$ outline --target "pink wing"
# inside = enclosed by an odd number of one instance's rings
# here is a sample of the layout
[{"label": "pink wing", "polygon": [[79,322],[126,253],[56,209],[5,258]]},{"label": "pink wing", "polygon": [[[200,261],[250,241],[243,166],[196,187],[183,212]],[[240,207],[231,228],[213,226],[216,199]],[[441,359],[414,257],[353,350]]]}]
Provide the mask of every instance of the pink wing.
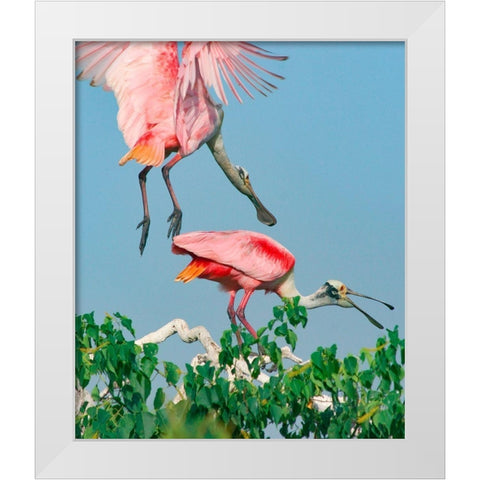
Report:
[{"label": "pink wing", "polygon": [[173,253],[180,254],[189,253],[195,256],[207,259],[222,264],[230,266],[250,277],[265,282],[270,282],[279,279],[294,267],[295,258],[285,247],[268,236],[255,232],[237,230],[239,231],[209,232],[203,231],[186,233],[174,237],[172,248]]},{"label": "pink wing", "polygon": [[[263,59],[284,60],[288,57],[273,55],[259,47],[247,42],[187,42],[182,53],[182,64],[179,71],[179,96],[184,98],[188,89],[193,85],[199,72],[207,87],[213,87],[217,95],[224,104],[228,104],[222,81],[222,76],[238,102],[243,102],[232,80],[249,96],[254,97],[247,87],[247,84],[263,96],[277,87],[266,80],[261,74],[266,74],[282,80],[283,77],[267,70],[249,57],[258,57]],[[256,70],[261,71],[260,75]]]},{"label": "pink wing", "polygon": [[93,85],[105,84],[105,88],[113,90],[118,103],[119,109],[117,118],[119,127],[123,134],[127,144],[131,149],[140,137],[156,125],[157,138],[162,140],[175,135],[173,114],[175,89],[178,71],[178,54],[176,42],[80,42],[76,48],[76,57],[77,65],[81,70],[78,79],[91,78]]},{"label": "pink wing", "polygon": [[76,69],[80,71],[76,78],[80,80],[91,79],[90,85],[97,86],[103,85],[105,90],[111,90],[106,84],[105,73],[118,56],[128,47],[130,42],[93,42],[78,42],[75,49],[76,57]]},{"label": "pink wing", "polygon": [[180,147],[179,152],[182,156],[186,156],[194,152],[216,132],[220,124],[220,118],[217,105],[213,103],[211,98],[200,75],[196,75],[194,82],[187,89],[184,95],[181,99],[177,97],[175,109],[175,122],[176,134]]},{"label": "pink wing", "polygon": [[277,60],[284,60],[288,57],[275,56],[260,48],[245,42],[186,42],[182,52],[182,63],[179,68],[175,102],[175,112],[176,134],[181,146],[179,153],[185,156],[190,154],[211,138],[216,131],[221,122],[219,114],[219,106],[213,102],[206,88],[212,86],[221,100],[226,104],[228,103],[223,86],[221,74],[237,100],[242,101],[232,82],[232,76],[237,83],[247,94],[253,98],[245,83],[249,84],[262,94],[276,87],[259,76],[251,67],[253,67],[278,78],[282,77],[266,70],[251,60],[246,54]]}]

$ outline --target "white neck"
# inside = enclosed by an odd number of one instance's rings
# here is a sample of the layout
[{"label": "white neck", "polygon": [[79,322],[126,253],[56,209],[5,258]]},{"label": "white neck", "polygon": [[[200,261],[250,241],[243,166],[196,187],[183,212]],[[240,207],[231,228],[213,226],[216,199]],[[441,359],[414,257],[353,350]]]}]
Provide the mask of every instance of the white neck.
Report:
[{"label": "white neck", "polygon": [[239,178],[238,173],[234,166],[231,162],[228,156],[224,147],[223,138],[221,134],[220,127],[212,138],[207,142],[207,144],[214,157],[216,161],[232,184],[240,191],[244,193],[242,188],[243,184],[241,183]]},{"label": "white neck", "polygon": [[320,287],[317,291],[304,297],[297,289],[295,285],[293,271],[291,271],[285,279],[281,286],[278,290],[277,294],[282,297],[287,298],[292,298],[300,296],[299,305],[303,306],[308,309],[310,309],[333,304],[332,298],[327,295],[325,286]]}]

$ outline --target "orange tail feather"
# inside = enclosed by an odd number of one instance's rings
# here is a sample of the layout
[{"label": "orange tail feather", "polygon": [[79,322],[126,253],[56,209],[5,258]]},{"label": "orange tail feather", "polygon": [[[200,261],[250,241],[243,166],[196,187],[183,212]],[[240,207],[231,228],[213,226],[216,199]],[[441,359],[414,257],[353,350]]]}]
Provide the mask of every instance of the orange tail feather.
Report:
[{"label": "orange tail feather", "polygon": [[197,260],[193,260],[186,268],[179,273],[175,279],[175,281],[181,281],[187,283],[193,280],[202,274],[206,269],[208,267],[201,262]]},{"label": "orange tail feather", "polygon": [[120,159],[119,164],[122,166],[130,160],[134,159],[141,164],[151,166],[159,166],[163,161],[165,157],[164,142],[159,142],[159,144],[149,143],[141,139],[137,143],[125,156]]}]

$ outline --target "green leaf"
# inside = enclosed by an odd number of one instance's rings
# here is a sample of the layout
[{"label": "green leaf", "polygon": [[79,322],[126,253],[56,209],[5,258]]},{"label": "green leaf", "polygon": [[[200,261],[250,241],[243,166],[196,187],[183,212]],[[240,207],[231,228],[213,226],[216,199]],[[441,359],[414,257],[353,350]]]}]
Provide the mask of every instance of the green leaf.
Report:
[{"label": "green leaf", "polygon": [[295,397],[300,397],[302,392],[302,390],[304,383],[302,380],[297,377],[293,378],[289,383],[290,388],[293,393]]},{"label": "green leaf", "polygon": [[318,350],[314,352],[313,352],[310,357],[313,364],[315,366],[321,369],[323,366],[322,352]]},{"label": "green leaf", "polygon": [[113,333],[114,327],[113,329],[112,317],[108,316],[106,316],[103,323],[100,327],[100,331],[106,335],[108,335]]},{"label": "green leaf", "polygon": [[374,380],[375,376],[374,372],[372,370],[368,369],[369,370],[364,370],[360,372],[358,376],[359,380],[359,381],[364,387],[368,389],[371,388],[372,384]]},{"label": "green leaf", "polygon": [[332,346],[327,349],[326,350],[331,357],[335,358],[337,351],[337,346],[338,345],[334,344]]},{"label": "green leaf", "polygon": [[344,387],[344,391],[347,397],[351,400],[356,400],[358,396],[358,393],[356,389],[355,384],[350,377],[345,382]]},{"label": "green leaf", "polygon": [[248,408],[252,415],[257,416],[259,411],[259,407],[257,399],[253,397],[249,397],[247,400],[247,404]]},{"label": "green leaf", "polygon": [[92,312],[82,315],[82,319],[88,324],[94,324],[95,322],[94,317],[94,313],[92,310]]},{"label": "green leaf", "polygon": [[300,316],[307,317],[307,310],[305,306],[299,306],[298,308],[298,312]]},{"label": "green leaf", "polygon": [[155,415],[149,412],[144,411],[137,413],[135,420],[136,429],[138,434],[140,438],[151,438],[155,430]]},{"label": "green leaf", "polygon": [[252,362],[251,365],[250,371],[253,378],[255,379],[259,377],[261,366],[261,362],[260,357],[255,357]]},{"label": "green leaf", "polygon": [[368,364],[371,365],[373,358],[372,354],[366,348],[362,348],[360,351],[360,358],[361,362],[363,362],[367,361]]},{"label": "green leaf", "polygon": [[144,372],[147,377],[150,377],[155,369],[156,365],[157,362],[151,358],[147,357],[143,357],[141,360],[141,364],[143,372]]},{"label": "green leaf", "polygon": [[143,351],[145,356],[148,357],[153,357],[157,355],[158,351],[158,345],[153,343],[147,343],[143,345]]},{"label": "green leaf", "polygon": [[99,390],[98,385],[95,385],[92,390],[91,394],[92,398],[95,402],[98,402],[100,399]]},{"label": "green leaf", "polygon": [[261,327],[257,332],[257,336],[260,337],[264,334],[263,333],[267,330],[267,327]]},{"label": "green leaf", "polygon": [[209,361],[204,365],[198,365],[196,368],[199,375],[211,382],[213,378],[215,371],[215,367],[211,366]]},{"label": "green leaf", "polygon": [[287,344],[291,345],[293,351],[294,350],[295,350],[297,340],[297,336],[293,330],[289,329],[288,330],[286,336],[286,340]]},{"label": "green leaf", "polygon": [[94,324],[88,324],[86,328],[86,334],[92,338],[95,342],[97,345],[99,342],[99,329],[98,325]]},{"label": "green leaf", "polygon": [[116,434],[116,438],[130,438],[131,433],[135,426],[135,418],[133,414],[126,414],[120,418],[117,429]]},{"label": "green leaf", "polygon": [[267,323],[267,327],[270,332],[273,328],[274,324],[278,322],[279,320],[276,318],[275,318],[271,320]]},{"label": "green leaf", "polygon": [[157,410],[161,408],[162,407],[165,400],[165,394],[162,388],[158,388],[155,395],[154,402],[154,408]]},{"label": "green leaf", "polygon": [[392,414],[387,410],[379,410],[373,417],[372,419],[375,426],[380,429],[380,430],[385,432],[385,436],[388,435],[392,421]]},{"label": "green leaf", "polygon": [[270,407],[270,413],[271,417],[275,424],[276,424],[280,423],[282,414],[282,410],[281,407],[275,404],[271,404]]},{"label": "green leaf", "polygon": [[358,370],[358,361],[356,357],[349,355],[344,360],[344,365],[346,373],[351,376],[356,374]]},{"label": "green leaf", "polygon": [[397,324],[394,328],[394,330],[391,330],[387,329],[389,340],[392,346],[396,349],[399,344],[400,341],[398,333],[398,326]]},{"label": "green leaf", "polygon": [[274,330],[274,334],[278,336],[285,337],[287,333],[288,329],[288,327],[286,323],[283,323]]},{"label": "green leaf", "polygon": [[328,427],[327,432],[327,438],[333,439],[338,438],[342,438],[341,436],[342,426],[333,421],[331,421]]},{"label": "green leaf", "polygon": [[282,359],[281,349],[273,342],[270,342],[265,345],[265,349],[268,355],[272,361],[275,365],[280,366]]},{"label": "green leaf", "polygon": [[132,336],[136,336],[133,328],[132,327],[132,320],[122,315],[118,312],[114,312],[114,316],[120,320],[122,326],[126,328],[131,334]]},{"label": "green leaf", "polygon": [[220,398],[218,394],[216,389],[212,388],[209,387],[209,391],[210,399],[212,407],[217,406],[220,404]]},{"label": "green leaf", "polygon": [[[246,334],[244,333],[246,332],[242,332],[243,343],[240,348],[242,355],[244,358],[248,358],[250,355],[252,351],[251,346],[250,348],[251,343],[251,339],[253,339],[253,338],[250,334]],[[247,335],[249,336],[248,341],[246,338]]]},{"label": "green leaf", "polygon": [[390,390],[391,382],[389,378],[383,378],[381,381],[379,386],[379,390],[385,393],[389,392]]},{"label": "green leaf", "polygon": [[273,309],[273,314],[275,319],[278,320],[282,320],[283,318],[284,312],[284,308],[281,306],[274,306]]},{"label": "green leaf", "polygon": [[181,371],[178,366],[171,362],[165,361],[162,363],[164,364],[166,380],[169,384],[176,385],[180,377]]},{"label": "green leaf", "polygon": [[219,403],[223,403],[226,404],[228,400],[229,395],[230,383],[225,379],[221,377],[219,378],[218,378],[216,383],[214,387],[217,392],[219,399]]},{"label": "green leaf", "polygon": [[101,437],[105,437],[108,432],[108,422],[111,416],[109,412],[99,407],[96,412],[96,417],[92,424],[93,428],[99,433]]},{"label": "green leaf", "polygon": [[202,406],[208,409],[211,407],[211,402],[210,393],[208,388],[203,387],[197,392],[196,401],[197,405]]},{"label": "green leaf", "polygon": [[131,385],[133,389],[136,394],[140,395],[141,399],[144,403],[150,394],[151,390],[151,383],[148,377],[141,373],[135,373],[130,376],[129,379]]},{"label": "green leaf", "polygon": [[228,349],[228,347],[231,347],[232,343],[232,331],[230,330],[225,330],[224,332],[223,330],[222,336],[220,340],[220,342],[222,349]]},{"label": "green leaf", "polygon": [[221,366],[229,366],[233,365],[233,355],[231,351],[231,348],[227,349],[222,349],[219,354],[219,362]]}]

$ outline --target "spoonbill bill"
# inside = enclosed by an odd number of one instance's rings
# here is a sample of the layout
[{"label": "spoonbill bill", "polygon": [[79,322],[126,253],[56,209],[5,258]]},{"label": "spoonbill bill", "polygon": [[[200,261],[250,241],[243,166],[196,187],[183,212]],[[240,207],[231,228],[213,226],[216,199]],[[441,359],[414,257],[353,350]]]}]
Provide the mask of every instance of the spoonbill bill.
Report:
[{"label": "spoonbill bill", "polygon": [[[282,298],[300,297],[299,304],[309,309],[330,305],[336,305],[346,308],[357,308],[376,328],[383,329],[382,325],[359,307],[348,295],[355,295],[380,302],[393,311],[394,307],[380,300],[355,292],[338,280],[328,280],[315,292],[306,296],[301,295],[295,286],[294,277],[295,256],[282,245],[267,235],[251,231],[237,230],[233,231],[201,231],[182,234],[173,238],[172,249],[173,254],[189,254],[193,259],[177,276],[174,280],[187,283],[198,277],[217,282],[230,296],[227,311],[230,322],[236,325],[236,316],[256,339],[257,333],[245,318],[245,308],[252,295],[257,289],[275,293]],[[234,303],[237,291],[244,289],[244,295],[235,311]],[[240,336],[236,335],[240,342]]]},{"label": "spoonbill bill", "polygon": [[102,85],[105,90],[113,90],[119,108],[117,118],[118,126],[130,150],[119,161],[120,166],[133,159],[145,166],[139,174],[144,216],[136,228],[143,227],[139,248],[142,255],[146,244],[150,223],[146,186],[147,173],[154,167],[160,166],[170,154],[177,152],[162,168],[162,173],[173,204],[173,211],[166,221],[170,222],[167,237],[180,234],[182,222],[182,212],[169,178],[170,169],[183,158],[191,154],[206,143],[218,164],[231,182],[240,192],[248,197],[256,209],[258,221],[270,226],[276,224],[276,219],[262,204],[251,185],[247,171],[243,168],[232,164],[225,150],[221,130],[224,115],[222,105],[215,103],[206,88],[212,87],[222,102],[228,104],[223,82],[227,84],[236,99],[242,103],[241,97],[234,85],[234,81],[247,95],[253,98],[250,89],[264,95],[277,88],[263,77],[270,75],[278,79],[283,77],[267,70],[252,59],[286,60],[285,56],[274,55],[259,47],[247,42],[185,42],[179,63],[178,42],[78,42],[76,46],[76,66],[79,71],[77,79],[90,79],[92,87]]}]

